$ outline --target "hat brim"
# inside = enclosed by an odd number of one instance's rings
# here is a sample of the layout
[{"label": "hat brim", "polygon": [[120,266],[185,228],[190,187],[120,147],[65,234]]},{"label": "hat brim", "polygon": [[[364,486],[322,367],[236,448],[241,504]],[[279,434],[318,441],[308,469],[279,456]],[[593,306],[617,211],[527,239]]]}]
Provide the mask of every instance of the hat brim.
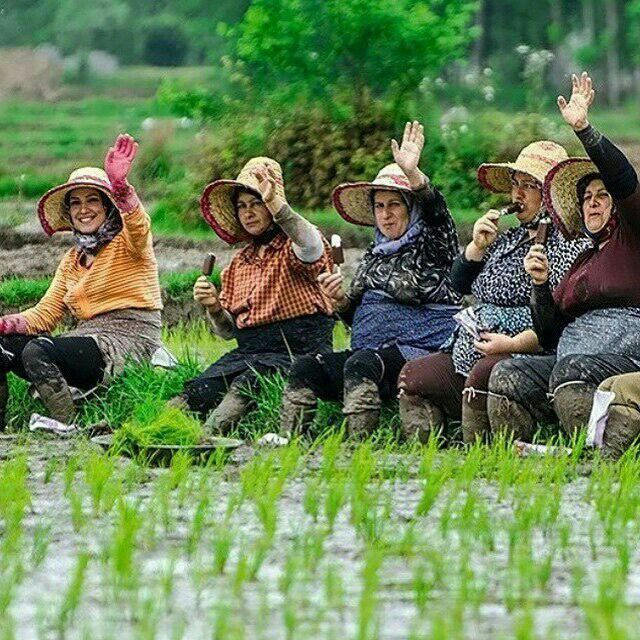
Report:
[{"label": "hat brim", "polygon": [[66,214],[64,204],[65,197],[68,192],[75,189],[85,187],[96,189],[108,197],[111,202],[116,209],[118,208],[115,202],[110,188],[99,181],[87,180],[76,180],[78,181],[68,182],[54,187],[48,191],[39,199],[37,212],[40,222],[46,234],[50,237],[56,232],[67,231],[72,231],[73,227],[69,218]]},{"label": "hat brim", "polygon": [[237,181],[221,179],[208,184],[205,188],[200,199],[200,206],[203,217],[208,224],[222,240],[232,245],[249,240],[250,236],[239,222],[232,199],[232,195],[235,189],[239,188],[254,193],[261,198],[262,196],[252,187]]},{"label": "hat brim", "polygon": [[534,175],[514,163],[484,163],[477,169],[477,176],[478,180],[484,188],[495,193],[506,193],[511,191],[511,172],[516,171],[527,174],[536,180],[539,180]]},{"label": "hat brim", "polygon": [[356,183],[347,183],[337,186],[332,193],[332,202],[335,209],[344,220],[350,223],[361,226],[375,227],[375,215],[371,206],[371,193],[377,191],[387,191],[410,192],[411,190],[406,188],[395,186],[365,182],[360,182]]},{"label": "hat brim", "polygon": [[572,239],[583,235],[583,219],[577,193],[577,182],[583,177],[591,173],[599,173],[598,169],[589,158],[581,157],[577,158],[570,158],[559,163],[548,172],[543,188],[543,197],[545,207],[552,217],[555,224],[567,239]]}]

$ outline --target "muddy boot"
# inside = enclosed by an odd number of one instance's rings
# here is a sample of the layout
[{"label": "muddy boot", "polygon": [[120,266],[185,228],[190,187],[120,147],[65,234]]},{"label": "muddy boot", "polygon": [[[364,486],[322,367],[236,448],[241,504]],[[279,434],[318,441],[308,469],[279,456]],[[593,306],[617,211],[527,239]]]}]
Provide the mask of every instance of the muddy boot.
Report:
[{"label": "muddy boot", "polygon": [[211,411],[204,425],[206,431],[216,434],[226,434],[237,424],[248,411],[252,403],[252,399],[237,386],[232,383],[221,401],[216,408]]},{"label": "muddy boot", "polygon": [[424,444],[428,441],[430,433],[444,432],[446,425],[446,421],[445,416],[442,410],[430,401],[419,396],[407,394],[403,392],[399,397],[399,413],[401,421],[401,429],[403,437],[407,441],[417,437],[420,442]]},{"label": "muddy boot", "polygon": [[348,435],[352,437],[365,438],[372,434],[379,424],[381,403],[378,386],[374,381],[367,379],[363,379],[345,389],[345,393],[343,413],[347,416],[347,427]]},{"label": "muddy boot", "polygon": [[559,385],[554,392],[553,405],[561,425],[568,436],[571,437],[578,431],[586,428],[590,415],[593,402],[593,398],[596,388],[592,385],[581,382]]},{"label": "muddy boot", "polygon": [[284,389],[280,414],[280,434],[288,438],[294,435],[308,433],[313,423],[317,406],[317,399],[315,394],[310,388],[302,387],[295,388],[288,385]]},{"label": "muddy boot", "polygon": [[502,395],[490,393],[487,402],[487,413],[489,420],[491,430],[491,434],[494,438],[499,435],[504,435],[509,438],[512,434],[514,440],[522,440],[526,442],[530,442],[535,431],[536,423],[531,413],[518,403]]},{"label": "muddy boot", "polygon": [[478,399],[469,397],[469,394],[463,392],[462,405],[462,419],[461,423],[463,434],[463,440],[465,444],[474,444],[478,438],[485,443],[490,440],[491,428],[486,403]]},{"label": "muddy boot", "polygon": [[35,387],[42,402],[45,406],[50,417],[65,424],[73,424],[76,416],[76,410],[70,389],[59,368],[51,359],[44,346],[46,338],[37,338],[27,344],[22,353],[22,359],[25,370],[30,380]]},{"label": "muddy boot", "polygon": [[0,373],[0,432],[4,431],[6,427],[6,411],[8,399],[8,386],[7,377],[5,373]]}]

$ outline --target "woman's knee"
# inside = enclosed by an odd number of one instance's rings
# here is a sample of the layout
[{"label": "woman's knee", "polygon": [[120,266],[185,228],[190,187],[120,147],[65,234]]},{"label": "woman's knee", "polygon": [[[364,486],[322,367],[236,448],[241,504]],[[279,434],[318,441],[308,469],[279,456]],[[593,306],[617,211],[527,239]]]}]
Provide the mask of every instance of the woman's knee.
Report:
[{"label": "woman's knee", "polygon": [[50,345],[50,341],[46,338],[35,338],[28,343],[24,348],[21,355],[22,363],[27,372],[34,372],[51,364],[53,360]]},{"label": "woman's knee", "polygon": [[364,349],[354,352],[346,361],[344,367],[344,375],[345,383],[349,382],[360,381],[365,379],[370,380],[378,384],[382,378],[384,371],[384,365],[382,359],[374,350]]},{"label": "woman's knee", "polygon": [[550,376],[549,385],[551,392],[559,386],[571,382],[587,382],[589,378],[589,370],[588,359],[579,354],[573,354],[562,358],[556,363]]},{"label": "woman's knee", "polygon": [[301,388],[306,387],[315,388],[322,385],[322,381],[323,373],[322,366],[315,355],[308,354],[296,357],[289,371],[287,378],[287,385],[292,388]]},{"label": "woman's knee", "polygon": [[511,400],[520,401],[525,397],[529,379],[519,362],[512,360],[504,360],[494,365],[489,374],[487,387],[489,392],[496,395],[503,395]]}]

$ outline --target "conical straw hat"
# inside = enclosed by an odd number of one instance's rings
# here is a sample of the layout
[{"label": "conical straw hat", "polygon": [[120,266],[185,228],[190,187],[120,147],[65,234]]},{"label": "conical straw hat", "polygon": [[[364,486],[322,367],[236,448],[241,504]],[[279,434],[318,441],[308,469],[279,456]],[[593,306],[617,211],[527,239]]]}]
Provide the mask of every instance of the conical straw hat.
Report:
[{"label": "conical straw hat", "polygon": [[511,172],[516,171],[528,174],[537,180],[542,184],[548,172],[560,162],[568,157],[566,150],[560,145],[551,141],[537,141],[526,146],[519,154],[515,162],[507,163],[483,163],[478,169],[477,174],[479,182],[488,190],[499,193],[506,193],[511,191]]},{"label": "conical straw hat", "polygon": [[68,192],[79,187],[92,187],[104,193],[111,201],[115,207],[112,188],[109,180],[104,170],[93,167],[83,167],[72,172],[66,182],[53,188],[43,195],[38,204],[38,216],[45,233],[50,236],[59,231],[72,231],[72,225],[65,202],[65,197]]},{"label": "conical straw hat", "polygon": [[375,226],[375,216],[372,205],[371,193],[377,190],[391,190],[411,192],[411,187],[408,179],[400,167],[393,162],[380,170],[373,182],[361,182],[341,184],[334,189],[332,196],[333,205],[341,216],[347,221],[354,224],[365,226]]},{"label": "conical straw hat", "polygon": [[598,173],[598,169],[589,158],[569,158],[555,166],[546,177],[543,188],[543,196],[546,210],[550,213],[561,232],[568,238],[575,238],[583,234],[583,221],[582,206],[578,199],[577,184],[581,178],[592,173]]},{"label": "conical straw hat", "polygon": [[229,244],[234,244],[249,239],[249,235],[242,226],[238,219],[232,197],[236,189],[241,188],[254,193],[261,199],[258,181],[254,174],[256,170],[267,167],[275,176],[275,195],[285,200],[284,184],[281,167],[275,160],[265,157],[256,157],[249,160],[242,169],[235,180],[218,180],[206,185],[199,202],[204,219],[223,240]]}]

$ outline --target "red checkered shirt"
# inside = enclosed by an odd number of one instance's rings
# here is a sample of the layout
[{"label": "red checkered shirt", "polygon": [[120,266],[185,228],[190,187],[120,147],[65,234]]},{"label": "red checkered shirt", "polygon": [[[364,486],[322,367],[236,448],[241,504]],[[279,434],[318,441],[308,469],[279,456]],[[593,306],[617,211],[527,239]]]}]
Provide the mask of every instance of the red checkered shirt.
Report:
[{"label": "red checkered shirt", "polygon": [[238,328],[252,327],[316,313],[333,314],[331,301],[322,294],[316,278],[322,271],[330,271],[333,266],[329,244],[324,239],[325,251],[322,257],[313,263],[304,263],[294,254],[291,240],[284,234],[280,234],[265,247],[264,256],[258,257],[259,246],[251,244],[239,251],[222,273],[221,305],[232,314]]}]

